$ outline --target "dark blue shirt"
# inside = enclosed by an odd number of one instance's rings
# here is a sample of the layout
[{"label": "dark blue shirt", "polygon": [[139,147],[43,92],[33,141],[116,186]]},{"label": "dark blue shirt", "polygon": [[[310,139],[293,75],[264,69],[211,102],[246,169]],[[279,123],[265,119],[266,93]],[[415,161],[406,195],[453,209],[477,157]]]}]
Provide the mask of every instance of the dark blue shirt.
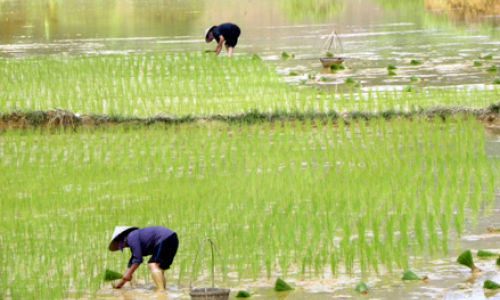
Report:
[{"label": "dark blue shirt", "polygon": [[220,42],[220,38],[221,34],[224,37],[226,46],[231,47],[235,47],[238,42],[238,37],[240,36],[241,32],[240,28],[235,24],[231,23],[223,23],[216,27],[212,30],[212,33],[217,42]]},{"label": "dark blue shirt", "polygon": [[141,264],[143,261],[143,256],[148,256],[153,254],[153,249],[162,242],[169,237],[175,233],[166,227],[157,226],[155,227],[148,227],[135,230],[130,233],[127,238],[127,246],[130,248],[132,255],[128,265],[130,268],[132,264]]}]

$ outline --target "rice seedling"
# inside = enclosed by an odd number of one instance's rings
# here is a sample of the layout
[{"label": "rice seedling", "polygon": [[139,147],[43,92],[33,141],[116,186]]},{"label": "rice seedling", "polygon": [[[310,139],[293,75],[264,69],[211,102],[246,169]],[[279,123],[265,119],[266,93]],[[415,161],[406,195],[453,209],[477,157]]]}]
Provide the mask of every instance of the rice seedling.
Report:
[{"label": "rice seedling", "polygon": [[422,63],[422,62],[418,60],[413,59],[410,61],[410,65],[414,66],[421,65]]},{"label": "rice seedling", "polygon": [[345,69],[347,68],[342,64],[338,64],[340,65],[334,64],[333,64],[329,67],[330,71],[346,70]]},{"label": "rice seedling", "polygon": [[500,85],[500,78],[495,78],[492,84],[496,85]]},{"label": "rice seedling", "polygon": [[467,250],[458,256],[457,261],[458,263],[467,267],[470,268],[473,273],[481,272],[481,270],[474,265],[472,254],[470,250]]},{"label": "rice seedling", "polygon": [[252,294],[246,291],[242,290],[238,291],[238,292],[235,297],[238,298],[248,298],[252,296]]},{"label": "rice seedling", "polygon": [[498,254],[490,251],[482,250],[478,250],[477,255],[479,257],[489,257],[498,256]]},{"label": "rice seedling", "polygon": [[500,284],[497,283],[491,280],[485,280],[484,285],[483,283],[483,288],[486,289],[495,290],[500,289]]},{"label": "rice seedling", "polygon": [[275,285],[274,290],[278,292],[286,291],[290,291],[295,289],[292,287],[286,282],[282,279],[280,278],[278,278],[275,283]]},{"label": "rice seedling", "polygon": [[473,66],[475,67],[479,67],[483,66],[483,63],[479,61],[474,61]]},{"label": "rice seedling", "polygon": [[355,288],[355,291],[362,294],[367,294],[369,289],[368,285],[366,283],[362,282],[358,284],[357,284]]},{"label": "rice seedling", "polygon": [[493,55],[491,54],[486,54],[488,55],[484,55],[480,57],[480,59],[487,60],[491,60],[493,59]]},{"label": "rice seedling", "polygon": [[408,281],[417,280],[424,280],[424,281],[428,280],[428,277],[426,275],[422,276],[417,275],[416,273],[410,270],[409,270],[405,272],[402,277],[402,280],[410,280]]},{"label": "rice seedling", "polygon": [[[147,127],[136,126],[48,131],[41,129],[0,133],[0,175],[2,198],[1,227],[12,235],[1,234],[3,248],[0,262],[13,281],[7,282],[13,298],[35,298],[39,295],[62,298],[71,290],[96,292],[102,285],[102,264],[114,270],[122,265],[126,255],[109,255],[103,248],[114,225],[126,223],[141,226],[163,223],[183,234],[182,248],[173,266],[181,286],[191,274],[191,262],[200,240],[208,236],[221,248],[222,260],[216,267],[223,273],[234,272],[239,279],[271,277],[278,272],[316,278],[322,276],[326,266],[332,274],[386,269],[410,269],[412,262],[410,255],[445,253],[448,241],[440,242],[452,231],[460,234],[467,220],[474,220],[481,212],[480,208],[491,203],[498,180],[494,164],[485,157],[481,126],[473,121],[439,121],[415,124],[407,120],[365,120],[369,114],[365,109],[395,111],[451,103],[481,107],[497,98],[495,92],[459,92],[438,90],[425,93],[352,93],[340,96],[301,91],[285,86],[267,65],[248,57],[227,61],[200,54],[120,55],[105,57],[81,57],[74,60],[30,60],[14,62],[18,70],[8,67],[14,76],[30,77],[37,87],[29,97],[48,99],[36,104],[24,102],[26,108],[48,108],[55,103],[82,112],[113,112],[116,118],[125,115],[150,115],[163,112],[179,116],[225,116],[248,111],[248,123],[202,119],[198,122],[179,124],[153,123]],[[324,111],[358,112],[341,119],[333,112],[325,123],[308,119],[301,113],[319,108]],[[50,286],[40,285],[38,275],[44,263],[55,265]],[[22,99],[23,88],[14,83],[0,92],[4,96]],[[214,83],[228,83],[228,95],[213,90]],[[14,252],[26,239],[28,256]],[[273,123],[268,111],[283,112]],[[110,77],[91,77],[91,68]],[[61,77],[50,73],[49,63],[61,72]],[[0,102],[2,112],[14,107],[7,102]],[[20,265],[34,266],[32,271],[16,269]],[[138,278],[148,278],[147,272],[138,272]],[[15,280],[32,282],[28,288]],[[49,80],[59,87],[50,91]]]},{"label": "rice seedling", "polygon": [[112,281],[117,280],[123,278],[123,274],[117,272],[112,270],[107,269],[105,270],[104,281]]},{"label": "rice seedling", "polygon": [[286,51],[284,51],[283,53],[282,51],[281,58],[285,60],[286,60],[294,58],[295,55],[290,53]]},{"label": "rice seedling", "polygon": [[494,66],[492,66],[485,70],[488,72],[491,73],[496,73],[497,71],[497,67],[493,65]]}]

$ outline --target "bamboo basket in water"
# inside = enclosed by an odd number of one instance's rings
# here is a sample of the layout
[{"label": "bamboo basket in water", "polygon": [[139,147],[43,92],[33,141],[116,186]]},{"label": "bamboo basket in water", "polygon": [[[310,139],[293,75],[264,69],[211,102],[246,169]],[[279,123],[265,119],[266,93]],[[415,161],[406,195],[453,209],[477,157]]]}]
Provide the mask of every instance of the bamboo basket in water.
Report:
[{"label": "bamboo basket in water", "polygon": [[[324,47],[325,48],[327,53],[330,53],[330,49],[331,49],[333,45],[333,48],[336,53],[338,49],[339,50],[342,56],[343,52],[342,45],[340,40],[338,36],[335,31],[333,31],[328,38]],[[324,68],[328,68],[332,66],[333,65],[341,65],[344,61],[343,57],[337,56],[333,56],[331,57],[323,57],[319,58],[319,59],[321,63]]]},{"label": "bamboo basket in water", "polygon": [[[192,300],[227,300],[229,297],[230,289],[220,288],[215,288],[214,285],[215,278],[214,251],[215,250],[222,262],[222,259],[218,250],[210,239],[206,238],[201,243],[197,253],[195,259],[193,266],[193,274],[195,268],[196,262],[198,258],[198,254],[199,254],[201,250],[201,256],[203,256],[203,246],[205,242],[209,242],[211,247],[212,267],[212,287],[210,288],[202,287],[204,288],[196,288],[191,290],[189,294],[190,294]],[[192,286],[190,282],[190,287]],[[202,260],[203,263],[203,257]]]}]

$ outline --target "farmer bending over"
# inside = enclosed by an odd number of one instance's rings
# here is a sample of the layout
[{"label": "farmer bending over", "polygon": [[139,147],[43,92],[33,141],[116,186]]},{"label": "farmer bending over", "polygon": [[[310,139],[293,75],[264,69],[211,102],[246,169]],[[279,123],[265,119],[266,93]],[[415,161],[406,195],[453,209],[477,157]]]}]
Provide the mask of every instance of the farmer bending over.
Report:
[{"label": "farmer bending over", "polygon": [[232,23],[224,23],[217,26],[213,26],[207,29],[205,33],[205,41],[208,43],[212,42],[215,38],[218,44],[214,52],[218,55],[221,52],[224,41],[229,57],[233,57],[234,47],[236,46],[241,32],[239,27]]},{"label": "farmer bending over", "polygon": [[120,288],[128,281],[132,281],[132,275],[138,268],[143,261],[143,256],[151,256],[148,262],[148,266],[158,290],[164,290],[166,287],[166,280],[164,275],[164,271],[169,269],[177,252],[179,241],[176,233],[169,229],[164,227],[148,227],[140,229],[136,227],[121,226],[117,226],[113,234],[109,247],[110,251],[122,250],[127,247],[131,249],[131,257],[126,271],[122,279],[114,288]]}]

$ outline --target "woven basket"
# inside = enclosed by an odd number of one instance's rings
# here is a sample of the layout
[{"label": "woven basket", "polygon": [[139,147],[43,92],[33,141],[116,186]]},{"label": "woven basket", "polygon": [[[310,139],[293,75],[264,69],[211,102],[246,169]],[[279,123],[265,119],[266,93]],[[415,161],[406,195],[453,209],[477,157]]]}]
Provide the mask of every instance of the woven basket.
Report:
[{"label": "woven basket", "polygon": [[229,299],[230,289],[212,288],[197,288],[192,290],[191,290],[189,294],[193,300],[225,300]]},{"label": "woven basket", "polygon": [[326,58],[321,58],[319,59],[321,62],[324,68],[327,68],[333,65],[338,65],[342,64],[344,60],[342,58],[338,57],[324,57]]}]

